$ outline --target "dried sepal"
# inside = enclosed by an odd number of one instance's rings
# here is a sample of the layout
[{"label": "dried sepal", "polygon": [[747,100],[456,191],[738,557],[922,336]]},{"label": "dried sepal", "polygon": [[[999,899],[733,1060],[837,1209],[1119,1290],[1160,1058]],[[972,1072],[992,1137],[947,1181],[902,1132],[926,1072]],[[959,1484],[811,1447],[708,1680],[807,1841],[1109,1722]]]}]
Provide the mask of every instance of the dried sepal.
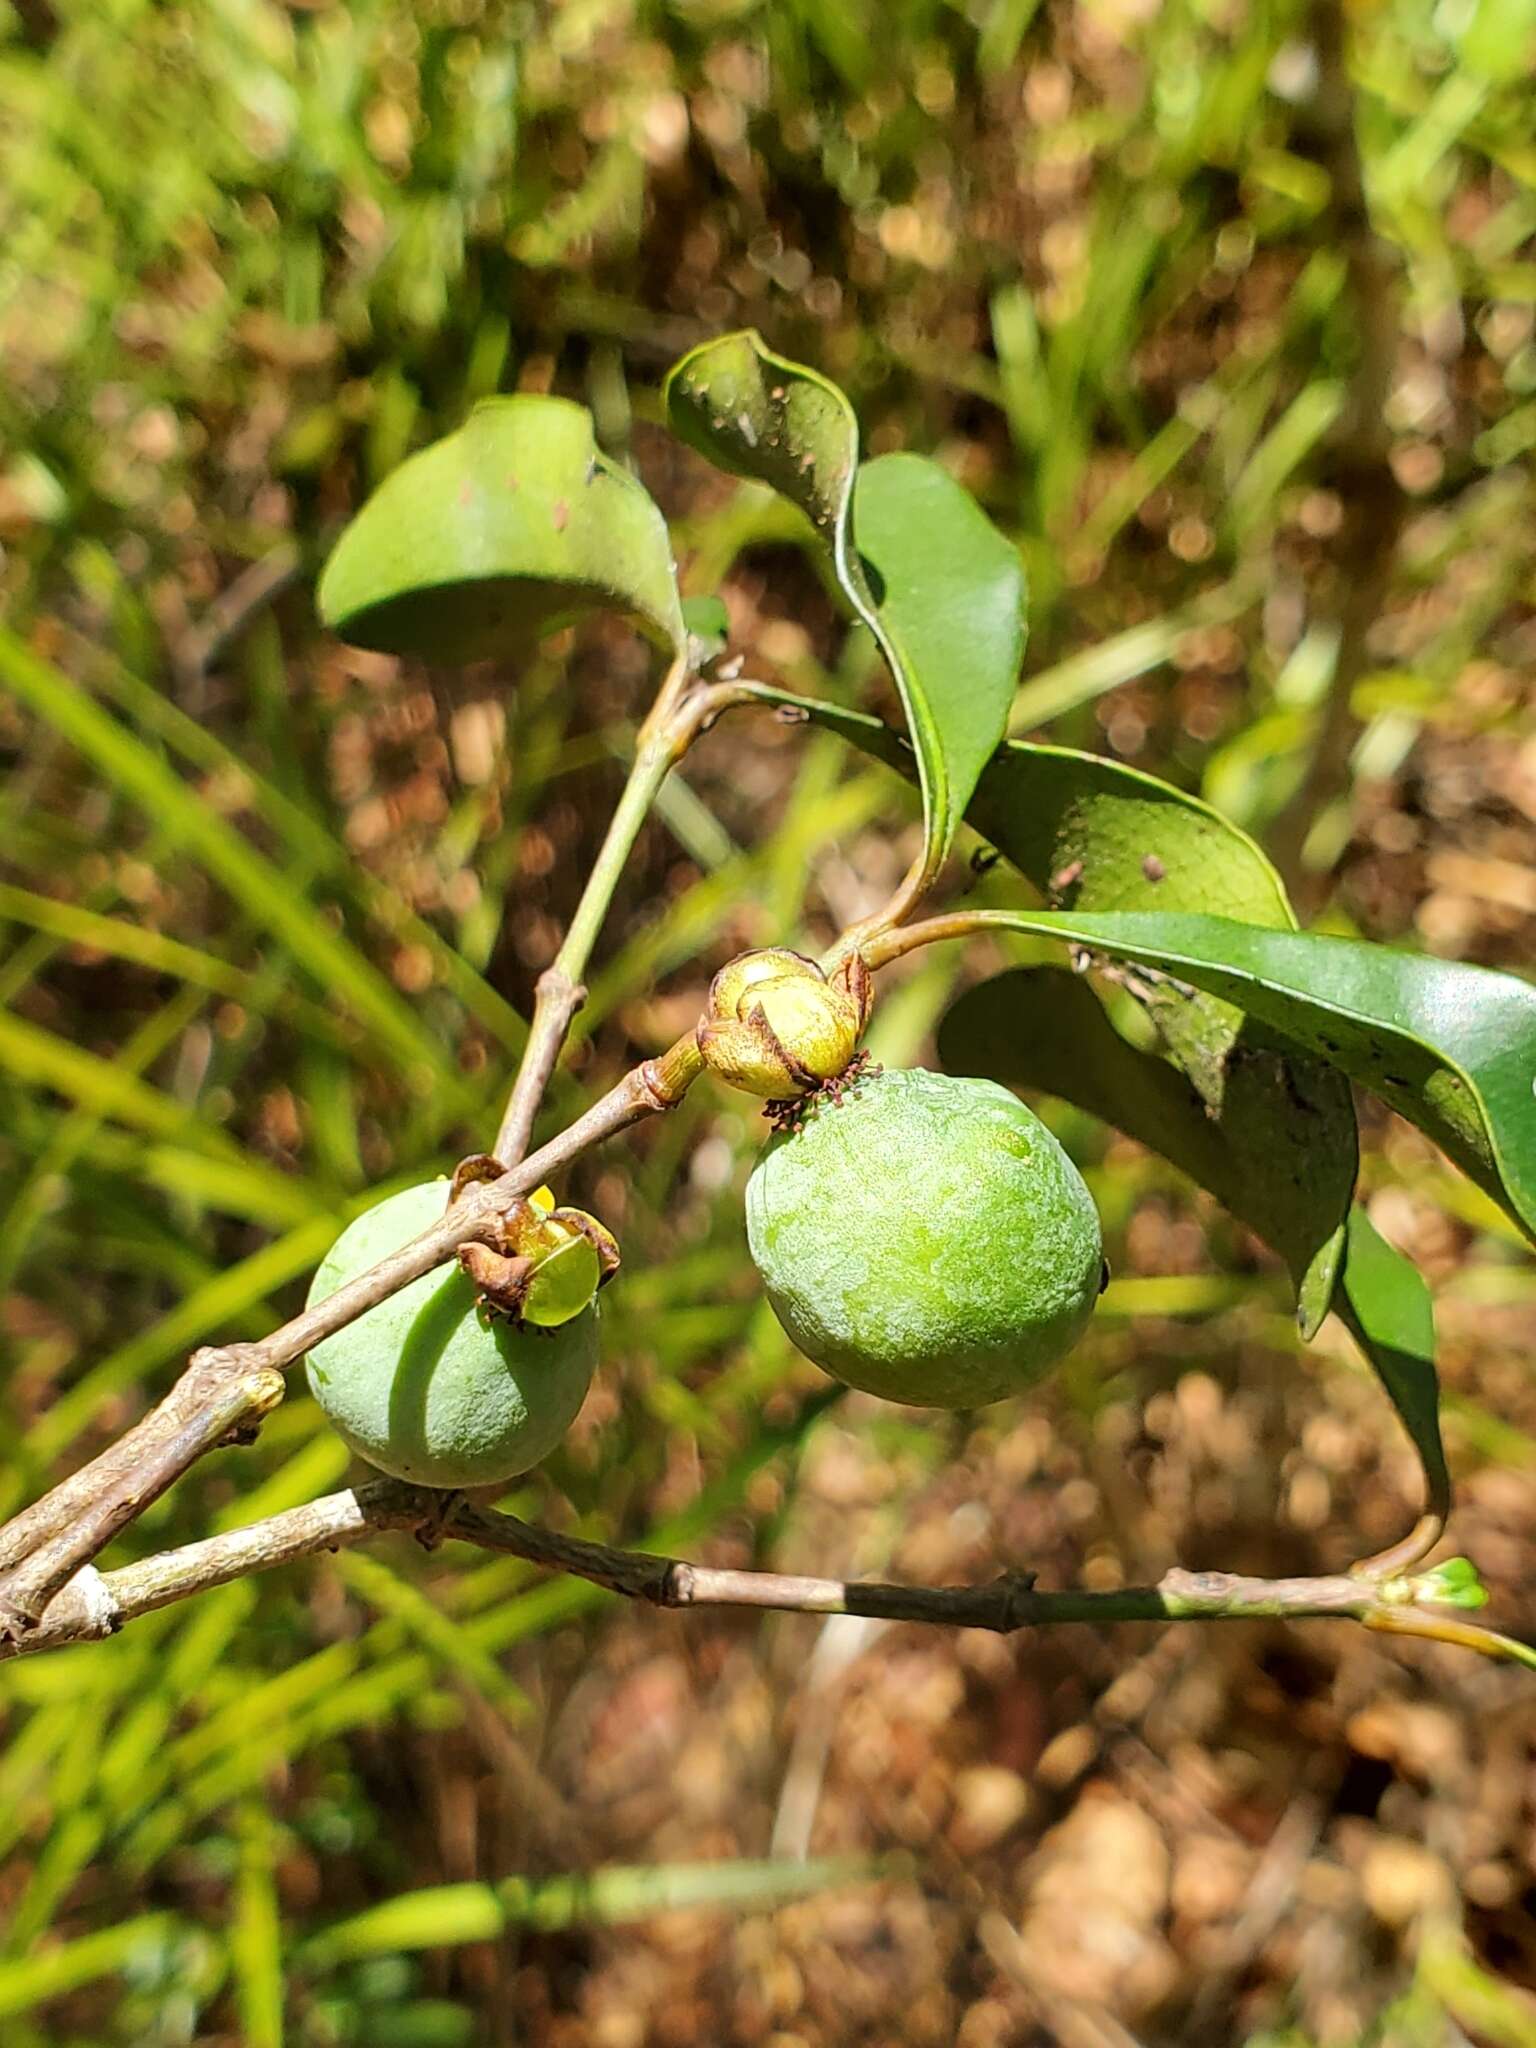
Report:
[{"label": "dried sepal", "polygon": [[460,1246],[458,1262],[476,1287],[478,1304],[486,1314],[500,1314],[534,1328],[553,1329],[581,1314],[620,1266],[617,1239],[596,1219],[580,1209],[556,1207],[551,1190],[541,1187],[487,1224],[487,1238]]}]

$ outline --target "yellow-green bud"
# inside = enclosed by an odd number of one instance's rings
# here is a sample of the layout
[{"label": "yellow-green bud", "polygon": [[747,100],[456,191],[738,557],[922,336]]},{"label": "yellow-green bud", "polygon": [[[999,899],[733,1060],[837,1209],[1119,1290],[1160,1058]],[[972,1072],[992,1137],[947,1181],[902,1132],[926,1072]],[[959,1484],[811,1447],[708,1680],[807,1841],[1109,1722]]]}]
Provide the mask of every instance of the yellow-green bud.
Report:
[{"label": "yellow-green bud", "polygon": [[852,1059],[870,1010],[868,975],[858,957],[830,981],[815,963],[785,948],[746,953],[727,963],[712,981],[706,1013],[697,1033],[698,1049],[707,1066],[725,1083],[763,1099],[780,1100],[803,1095],[841,1074]]}]

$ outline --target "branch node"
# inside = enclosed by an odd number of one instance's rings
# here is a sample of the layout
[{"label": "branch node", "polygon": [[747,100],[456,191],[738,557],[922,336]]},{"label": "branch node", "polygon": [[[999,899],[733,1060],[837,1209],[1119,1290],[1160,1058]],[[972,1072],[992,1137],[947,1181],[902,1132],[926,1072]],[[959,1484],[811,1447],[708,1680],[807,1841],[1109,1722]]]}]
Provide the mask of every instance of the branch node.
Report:
[{"label": "branch node", "polygon": [[466,1495],[462,1489],[433,1490],[433,1496],[423,1515],[412,1524],[411,1532],[420,1547],[430,1553],[440,1546],[448,1533],[448,1524],[455,1511],[466,1504]]},{"label": "branch node", "polygon": [[994,1582],[994,1590],[1000,1595],[1002,1611],[995,1625],[999,1633],[1011,1633],[1024,1626],[1030,1617],[1029,1610],[1038,1577],[1037,1571],[1010,1568],[999,1575]]},{"label": "branch node", "polygon": [[560,1005],[567,1021],[577,1013],[586,1001],[588,990],[584,983],[573,981],[562,968],[553,965],[541,972],[535,984],[535,995],[542,1002]]},{"label": "branch node", "polygon": [[681,1608],[693,1605],[696,1586],[694,1567],[685,1561],[674,1561],[642,1586],[643,1597],[658,1607]]}]

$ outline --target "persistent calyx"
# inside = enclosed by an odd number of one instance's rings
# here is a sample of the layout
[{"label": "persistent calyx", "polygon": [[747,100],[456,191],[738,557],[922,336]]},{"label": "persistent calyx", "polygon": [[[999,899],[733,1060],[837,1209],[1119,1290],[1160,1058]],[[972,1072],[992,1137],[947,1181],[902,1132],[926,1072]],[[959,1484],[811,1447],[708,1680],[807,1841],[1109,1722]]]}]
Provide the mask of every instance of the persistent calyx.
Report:
[{"label": "persistent calyx", "polygon": [[[617,1271],[621,1260],[617,1242],[605,1226],[585,1211],[557,1205],[549,1188],[541,1187],[494,1220],[494,1242],[473,1241],[458,1248],[458,1262],[475,1285],[481,1310],[539,1328],[553,1329],[581,1314]],[[453,1199],[470,1180],[496,1178],[505,1169],[489,1155],[477,1155],[461,1163],[453,1185]]]},{"label": "persistent calyx", "polygon": [[853,1059],[872,1006],[871,977],[861,957],[854,953],[827,977],[815,962],[788,949],[773,948],[739,954],[716,974],[696,1037],[703,1063],[721,1080],[763,1100],[777,1101],[806,1095],[841,1075]]}]

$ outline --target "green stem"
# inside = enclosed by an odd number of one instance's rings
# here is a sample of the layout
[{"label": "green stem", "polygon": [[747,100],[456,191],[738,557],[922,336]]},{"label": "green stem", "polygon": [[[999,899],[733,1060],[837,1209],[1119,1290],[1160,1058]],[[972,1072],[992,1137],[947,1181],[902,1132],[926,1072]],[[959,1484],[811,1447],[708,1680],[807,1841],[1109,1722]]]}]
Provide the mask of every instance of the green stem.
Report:
[{"label": "green stem", "polygon": [[935,916],[913,924],[877,933],[862,941],[859,948],[872,972],[927,944],[975,936],[991,930],[1019,930],[1018,918],[1012,912],[972,910]]},{"label": "green stem", "polygon": [[704,720],[696,706],[708,699],[708,691],[686,697],[689,671],[682,655],[667,673],[652,709],[640,729],[630,773],[564,939],[553,963],[539,978],[529,1036],[496,1141],[495,1158],[505,1167],[515,1166],[525,1156],[538,1110],[572,1020],[586,997],[582,977],[618,883],[646,817],[665,778],[696,735]]},{"label": "green stem", "polygon": [[1354,1574],[1268,1581],[1234,1574],[1170,1569],[1157,1585],[1104,1590],[1036,1590],[1032,1574],[1011,1572],[983,1586],[941,1588],[826,1579],[699,1565],[651,1554],[620,1551],[465,1504],[449,1513],[442,1533],[587,1579],[619,1594],[665,1607],[730,1606],[803,1613],[856,1615],[893,1621],[982,1628],[1000,1632],[1070,1623],[1341,1619],[1396,1633],[1441,1642],[1536,1668],[1536,1648],[1394,1596],[1415,1589],[1406,1580],[1379,1586]]}]

